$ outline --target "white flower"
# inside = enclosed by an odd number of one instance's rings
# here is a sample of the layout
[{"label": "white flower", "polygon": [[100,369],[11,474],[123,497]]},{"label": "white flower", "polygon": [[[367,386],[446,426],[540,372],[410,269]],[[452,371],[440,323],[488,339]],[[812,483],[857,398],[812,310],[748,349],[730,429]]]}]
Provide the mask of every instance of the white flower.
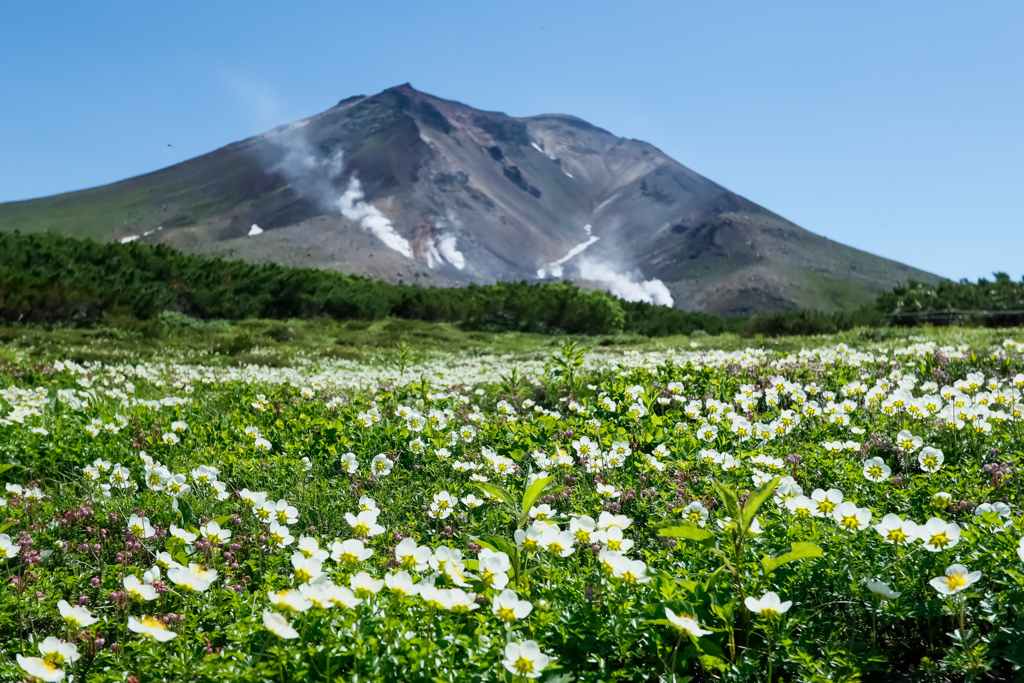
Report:
[{"label": "white flower", "polygon": [[176,637],[176,633],[167,629],[166,625],[160,620],[151,616],[147,616],[138,621],[133,617],[129,617],[128,622],[128,629],[141,635],[149,637],[158,642],[166,642]]},{"label": "white flower", "polygon": [[961,528],[955,523],[948,523],[941,519],[934,517],[918,528],[918,536],[923,542],[926,549],[932,552],[937,552],[956,546],[960,538]]},{"label": "white flower", "polygon": [[391,592],[401,596],[413,596],[418,594],[419,590],[419,586],[412,581],[412,577],[408,571],[403,570],[396,573],[384,575],[384,583]]},{"label": "white flower", "polygon": [[168,445],[175,445],[180,443],[180,438],[175,434],[171,432],[163,434],[162,439],[163,442]]},{"label": "white flower", "polygon": [[457,499],[445,491],[433,495],[433,501],[430,506],[428,515],[432,518],[441,519],[445,519],[451,515],[457,500]]},{"label": "white flower", "polygon": [[264,610],[262,615],[265,628],[279,637],[283,639],[293,639],[298,638],[299,634],[284,617],[277,613],[269,610]]},{"label": "white flower", "polygon": [[887,583],[875,580],[867,580],[866,584],[869,590],[873,593],[880,596],[884,600],[898,598],[902,593],[894,591]]},{"label": "white flower", "polygon": [[848,531],[852,531],[862,530],[868,526],[872,517],[871,510],[864,508],[859,508],[853,503],[849,501],[843,501],[832,513],[832,517],[840,526]]},{"label": "white flower", "polygon": [[303,595],[301,591],[285,589],[283,590],[269,593],[268,597],[272,605],[281,611],[293,613],[300,612],[304,612],[312,606],[312,602]]},{"label": "white flower", "polygon": [[912,435],[908,430],[903,430],[897,435],[895,443],[900,449],[909,453],[912,453],[919,449],[923,444],[923,440],[921,437]]},{"label": "white flower", "polygon": [[157,591],[153,586],[145,584],[136,576],[132,574],[129,574],[124,577],[123,584],[126,594],[130,599],[138,601],[149,601],[158,597]]},{"label": "white flower", "polygon": [[918,525],[914,522],[910,520],[903,521],[897,514],[890,513],[884,516],[882,521],[874,527],[887,543],[899,545],[905,545],[911,543],[916,539],[919,529]]},{"label": "white flower", "polygon": [[379,509],[362,510],[357,516],[347,512],[345,516],[347,521],[352,528],[354,534],[361,537],[374,536],[384,533],[386,529],[377,523],[377,519],[379,514]]},{"label": "white flower", "polygon": [[15,557],[20,551],[20,545],[12,543],[12,539],[6,534],[0,534],[0,559],[3,559]]},{"label": "white flower", "polygon": [[74,630],[81,630],[97,622],[99,620],[92,616],[87,608],[80,606],[72,607],[65,599],[58,602],[57,606],[61,616]]},{"label": "white flower", "polygon": [[418,546],[415,540],[411,538],[405,538],[399,543],[395,549],[395,557],[398,562],[401,569],[419,571],[423,571],[428,568],[432,553],[430,548],[422,546]]},{"label": "white flower", "polygon": [[518,596],[514,590],[510,589],[506,589],[492,599],[492,612],[500,619],[506,623],[510,623],[518,619],[526,618],[532,612],[532,604],[524,600],[519,600]]},{"label": "white flower", "polygon": [[779,596],[774,592],[768,592],[760,599],[756,599],[752,597],[747,597],[744,602],[745,606],[752,612],[768,616],[776,615],[784,613],[789,610],[792,605],[792,601],[787,601],[781,602]]},{"label": "white flower", "polygon": [[279,523],[291,525],[297,523],[299,516],[298,509],[290,504],[284,499],[279,499],[274,505],[274,514]]},{"label": "white flower", "polygon": [[891,473],[891,468],[888,467],[880,457],[874,457],[865,461],[863,465],[863,475],[869,480],[877,483],[886,480]]},{"label": "white flower", "polygon": [[354,453],[348,452],[341,456],[341,466],[344,471],[349,474],[354,474],[358,469],[358,461]]},{"label": "white flower", "polygon": [[200,565],[191,562],[188,567],[170,567],[167,572],[168,579],[176,585],[188,591],[203,592],[207,590],[217,578],[218,574],[217,570],[206,569]]},{"label": "white flower", "polygon": [[966,566],[955,564],[948,567],[945,573],[945,576],[933,578],[929,583],[944,597],[955,594],[964,590],[978,581],[981,576],[981,571],[976,571],[968,574]]},{"label": "white flower", "polygon": [[271,545],[280,548],[286,547],[296,540],[290,533],[289,528],[275,521],[271,523],[267,533],[267,542]]},{"label": "white flower", "polygon": [[483,505],[485,501],[479,498],[473,494],[469,494],[461,499],[462,503],[468,507],[472,509]]},{"label": "white flower", "polygon": [[62,681],[65,676],[65,672],[52,663],[42,658],[36,657],[25,657],[20,654],[16,654],[16,660],[19,666],[31,677],[46,682]]},{"label": "white flower", "polygon": [[394,465],[391,460],[381,453],[373,458],[370,464],[370,468],[371,472],[374,476],[381,477],[387,476],[392,470]]},{"label": "white flower", "polygon": [[78,651],[77,645],[63,641],[53,636],[48,636],[37,646],[44,660],[52,664],[57,667],[61,667],[67,662],[73,663],[80,658]]},{"label": "white flower", "polygon": [[479,553],[478,558],[479,578],[487,587],[502,590],[507,586],[508,582],[507,572],[512,569],[512,564],[507,554],[503,552],[496,552],[488,548],[482,548]]},{"label": "white flower", "polygon": [[931,447],[924,447],[918,455],[918,460],[921,467],[925,472],[934,473],[940,468],[944,461],[944,455],[941,450]]},{"label": "white flower", "polygon": [[336,562],[346,565],[354,565],[364,561],[373,555],[373,550],[365,547],[362,541],[355,539],[349,539],[342,542],[336,541],[331,544],[331,551],[330,558]]},{"label": "white flower", "polygon": [[355,596],[363,599],[371,597],[375,594],[380,591],[384,584],[383,580],[375,579],[366,572],[362,571],[350,577],[350,586]]},{"label": "white flower", "polygon": [[508,643],[505,648],[505,658],[502,662],[506,669],[515,675],[530,678],[538,678],[551,659],[542,652],[534,640],[526,640],[528,641]]},{"label": "white flower", "polygon": [[228,542],[232,536],[232,532],[226,529],[222,529],[215,521],[211,521],[207,524],[200,527],[200,533],[209,542],[215,544],[220,544]]},{"label": "white flower", "polygon": [[817,504],[813,514],[817,517],[821,517],[830,516],[837,506],[843,502],[844,497],[842,492],[837,489],[830,489],[827,491],[821,489],[817,489],[810,494],[812,499]]},{"label": "white flower", "polygon": [[698,637],[711,633],[711,631],[701,629],[697,621],[693,618],[686,615],[676,615],[670,608],[666,607],[665,610],[667,619],[678,629],[694,637]]},{"label": "white flower", "polygon": [[709,513],[706,507],[700,501],[693,501],[680,511],[680,516],[684,519],[691,522],[696,523],[701,527],[705,526]]},{"label": "white flower", "polygon": [[291,561],[293,566],[295,579],[300,583],[308,583],[312,582],[322,575],[322,561],[313,557],[309,557],[298,551],[292,554]]}]

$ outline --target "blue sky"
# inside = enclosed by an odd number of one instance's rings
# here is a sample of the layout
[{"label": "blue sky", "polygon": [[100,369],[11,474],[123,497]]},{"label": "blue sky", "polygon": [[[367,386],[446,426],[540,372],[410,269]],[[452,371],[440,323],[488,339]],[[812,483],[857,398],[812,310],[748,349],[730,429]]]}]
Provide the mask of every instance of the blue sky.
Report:
[{"label": "blue sky", "polygon": [[1019,279],[1024,271],[1024,218],[1018,203],[1024,192],[1024,2],[863,1],[584,2],[551,0],[544,2],[260,2],[65,2],[7,3],[0,37],[0,202],[100,185],[173,164],[289,121],[317,113],[353,94],[370,94],[407,81],[422,91],[508,114],[571,113],[622,136],[646,140],[705,176],[821,235],[946,276],[978,278],[1000,269]]}]

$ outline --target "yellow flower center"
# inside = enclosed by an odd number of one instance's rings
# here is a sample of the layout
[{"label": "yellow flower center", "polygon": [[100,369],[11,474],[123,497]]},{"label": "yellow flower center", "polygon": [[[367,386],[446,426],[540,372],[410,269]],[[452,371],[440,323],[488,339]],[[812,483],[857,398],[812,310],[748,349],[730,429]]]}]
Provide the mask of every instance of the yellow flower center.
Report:
[{"label": "yellow flower center", "polygon": [[608,549],[615,551],[621,551],[621,541],[617,539],[609,539],[607,542]]},{"label": "yellow flower center", "polygon": [[549,544],[548,551],[555,554],[561,554],[563,550],[563,546],[557,542],[553,542]]},{"label": "yellow flower center", "polygon": [[526,675],[534,672],[534,666],[532,661],[520,655],[516,660],[513,665],[518,675]]},{"label": "yellow flower center", "polygon": [[906,543],[909,537],[902,529],[896,528],[898,529],[891,529],[887,535],[887,540],[897,544],[902,544]]},{"label": "yellow flower center", "polygon": [[339,561],[344,564],[355,564],[359,561],[355,554],[347,552],[340,555]]},{"label": "yellow flower center", "polygon": [[401,568],[407,570],[413,569],[418,563],[414,555],[404,555],[401,561]]},{"label": "yellow flower center", "polygon": [[842,520],[841,525],[845,528],[849,530],[857,529],[860,525],[858,520],[856,516],[844,516]]},{"label": "yellow flower center", "polygon": [[161,621],[152,616],[148,616],[141,619],[140,623],[149,628],[155,628],[163,630],[167,630],[166,625]]},{"label": "yellow flower center", "polygon": [[309,582],[312,578],[312,574],[308,570],[300,568],[295,570],[295,576],[297,580],[303,583]]},{"label": "yellow flower center", "polygon": [[967,584],[964,574],[960,573],[954,573],[944,578],[947,586],[951,591],[955,591],[966,586]]},{"label": "yellow flower center", "polygon": [[819,511],[825,514],[829,514],[835,509],[836,505],[831,500],[825,499],[817,502]]},{"label": "yellow flower center", "polygon": [[500,619],[508,623],[514,621],[515,617],[513,608],[508,607],[502,607],[497,610],[496,615]]},{"label": "yellow flower center", "polygon": [[951,539],[947,536],[945,532],[941,532],[930,537],[929,543],[934,546],[940,548],[940,549],[951,543]]},{"label": "yellow flower center", "polygon": [[367,535],[369,531],[369,527],[363,523],[359,523],[353,527],[353,531],[356,535],[361,536]]}]

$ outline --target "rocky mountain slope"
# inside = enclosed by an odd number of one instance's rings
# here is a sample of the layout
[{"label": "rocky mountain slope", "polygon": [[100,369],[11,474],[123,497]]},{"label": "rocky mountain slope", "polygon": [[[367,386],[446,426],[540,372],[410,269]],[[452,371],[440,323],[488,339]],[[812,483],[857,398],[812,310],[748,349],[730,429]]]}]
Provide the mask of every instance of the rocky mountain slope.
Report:
[{"label": "rocky mountain slope", "polygon": [[629,298],[728,315],[799,307],[831,310],[858,305],[908,279],[937,283],[938,277],[817,236],[701,176],[645,142],[620,138],[577,118],[553,114],[516,118],[428,95],[403,84],[375,95],[350,97],[324,112],[165,169],[97,188],[28,201],[0,204],[0,230],[50,231],[105,240],[162,241],[184,250],[256,261],[334,269],[388,280],[447,286],[505,280],[567,278]]}]

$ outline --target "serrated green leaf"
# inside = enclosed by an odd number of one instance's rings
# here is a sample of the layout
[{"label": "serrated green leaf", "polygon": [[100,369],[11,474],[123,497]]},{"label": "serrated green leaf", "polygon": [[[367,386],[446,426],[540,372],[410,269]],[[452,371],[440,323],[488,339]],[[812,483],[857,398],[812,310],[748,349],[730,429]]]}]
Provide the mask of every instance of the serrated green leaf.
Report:
[{"label": "serrated green leaf", "polygon": [[771,574],[779,567],[787,563],[797,560],[824,556],[821,548],[815,544],[807,542],[793,542],[790,551],[779,556],[773,558],[766,555],[761,560],[762,566],[766,574]]}]

